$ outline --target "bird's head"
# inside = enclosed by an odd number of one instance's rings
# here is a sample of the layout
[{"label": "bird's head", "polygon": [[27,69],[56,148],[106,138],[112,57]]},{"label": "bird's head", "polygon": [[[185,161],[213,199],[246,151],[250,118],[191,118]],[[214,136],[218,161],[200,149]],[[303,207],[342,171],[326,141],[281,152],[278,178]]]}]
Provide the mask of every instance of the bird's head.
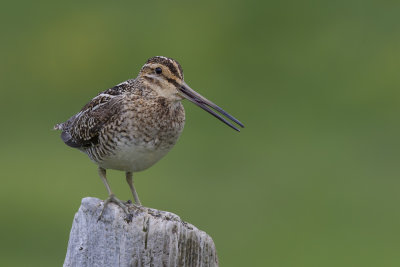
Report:
[{"label": "bird's head", "polygon": [[142,68],[138,76],[143,79],[146,85],[158,95],[172,101],[179,101],[185,99],[187,99],[201,108],[214,116],[235,130],[240,131],[237,127],[216,112],[220,113],[237,124],[241,127],[244,127],[242,123],[219,107],[215,104],[199,94],[189,87],[184,81],[183,70],[180,64],[176,60],[161,56],[157,56],[149,59]]}]

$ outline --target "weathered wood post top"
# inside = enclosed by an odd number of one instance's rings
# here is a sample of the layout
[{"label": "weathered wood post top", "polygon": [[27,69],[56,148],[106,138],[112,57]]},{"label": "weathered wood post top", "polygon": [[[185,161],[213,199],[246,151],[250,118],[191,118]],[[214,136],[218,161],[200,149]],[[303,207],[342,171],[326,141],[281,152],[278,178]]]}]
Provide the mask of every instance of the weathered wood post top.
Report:
[{"label": "weathered wood post top", "polygon": [[218,259],[215,246],[211,237],[194,226],[181,220],[179,216],[169,212],[157,210],[145,207],[129,207],[132,214],[131,222],[122,209],[112,203],[107,206],[102,218],[97,221],[104,202],[96,198],[87,197],[83,199],[80,207],[73,221],[64,267],[81,266],[93,267],[98,266],[204,266],[218,266]]}]

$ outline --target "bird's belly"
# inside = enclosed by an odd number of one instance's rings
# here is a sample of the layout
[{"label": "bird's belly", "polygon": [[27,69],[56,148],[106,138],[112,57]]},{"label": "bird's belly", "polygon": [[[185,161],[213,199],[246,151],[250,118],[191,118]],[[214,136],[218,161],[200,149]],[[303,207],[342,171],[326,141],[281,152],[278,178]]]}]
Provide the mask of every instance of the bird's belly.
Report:
[{"label": "bird's belly", "polygon": [[108,169],[112,169],[125,171],[136,172],[144,170],[150,167],[157,162],[164,156],[166,155],[169,150],[160,150],[158,149],[152,150],[144,147],[132,145],[134,146],[127,146],[121,147],[117,150],[111,155],[103,159],[99,164],[103,168]]},{"label": "bird's belly", "polygon": [[136,172],[144,170],[150,167],[157,162],[164,156],[168,153],[168,151],[173,147],[173,143],[169,146],[158,147],[150,144],[140,144],[133,142],[129,143],[125,142],[118,142],[116,146],[112,153],[106,156],[101,160],[96,162],[99,166],[105,169],[112,169],[125,171]]}]

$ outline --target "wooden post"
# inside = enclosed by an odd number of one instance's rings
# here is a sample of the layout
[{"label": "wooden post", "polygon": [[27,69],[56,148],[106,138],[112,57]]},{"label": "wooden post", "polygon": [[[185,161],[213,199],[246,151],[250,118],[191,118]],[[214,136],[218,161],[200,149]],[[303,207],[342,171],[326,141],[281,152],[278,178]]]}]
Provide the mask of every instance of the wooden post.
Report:
[{"label": "wooden post", "polygon": [[75,216],[70,234],[64,267],[89,266],[197,266],[218,266],[218,260],[214,243],[211,237],[194,226],[181,220],[179,216],[172,213],[143,207],[130,209],[133,216],[130,222],[122,209],[113,203],[108,205],[101,220],[97,221],[98,217],[103,206],[103,201],[89,197],[83,199],[80,207]]}]

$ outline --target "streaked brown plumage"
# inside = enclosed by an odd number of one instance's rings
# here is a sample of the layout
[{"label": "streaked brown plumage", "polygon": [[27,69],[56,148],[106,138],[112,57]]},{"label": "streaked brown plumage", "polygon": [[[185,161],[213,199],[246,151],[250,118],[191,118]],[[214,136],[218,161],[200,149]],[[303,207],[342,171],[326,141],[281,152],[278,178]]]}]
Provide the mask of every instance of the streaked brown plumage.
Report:
[{"label": "streaked brown plumage", "polygon": [[109,196],[104,205],[103,212],[108,202],[112,201],[118,204],[128,213],[127,206],[114,196],[107,182],[105,169],[113,169],[125,171],[127,181],[132,191],[136,204],[140,205],[140,201],[133,186],[132,173],[146,169],[162,158],[176,143],[183,129],[185,120],[185,114],[181,99],[187,99],[194,103],[236,130],[237,128],[214,111],[216,110],[242,127],[240,122],[217,106],[192,90],[183,80],[183,71],[179,63],[172,59],[164,57],[154,57],[149,59],[140,71],[136,79],[128,80],[99,94],[83,107],[80,112],[73,116],[66,122],[57,125],[53,128],[62,131],[61,138],[67,145],[80,150],[88,155],[99,167],[99,173],[108,191]]}]

